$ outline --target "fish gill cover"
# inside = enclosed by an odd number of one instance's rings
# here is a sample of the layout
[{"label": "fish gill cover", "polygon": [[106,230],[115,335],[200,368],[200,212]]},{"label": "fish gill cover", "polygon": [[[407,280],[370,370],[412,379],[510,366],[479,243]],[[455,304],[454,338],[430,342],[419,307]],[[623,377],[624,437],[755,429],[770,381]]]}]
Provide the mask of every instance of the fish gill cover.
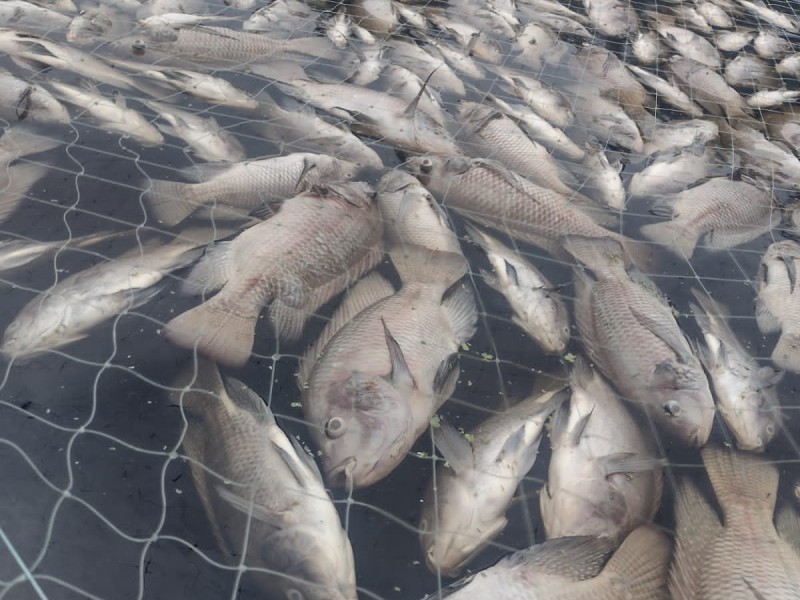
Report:
[{"label": "fish gill cover", "polygon": [[800,22],[794,2],[695,0],[658,2],[525,0],[272,0],[7,0],[0,3],[0,315],[4,332],[0,352],[0,599],[209,599],[623,598],[799,598],[800,574],[798,375],[800,371],[800,304],[796,303],[800,180]]}]

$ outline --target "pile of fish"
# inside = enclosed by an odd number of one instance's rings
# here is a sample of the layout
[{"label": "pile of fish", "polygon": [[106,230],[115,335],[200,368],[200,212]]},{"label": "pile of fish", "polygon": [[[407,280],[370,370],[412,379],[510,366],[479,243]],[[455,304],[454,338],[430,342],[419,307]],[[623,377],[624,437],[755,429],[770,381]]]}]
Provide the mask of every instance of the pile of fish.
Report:
[{"label": "pile of fish", "polygon": [[[780,472],[767,453],[785,427],[778,389],[785,372],[800,373],[800,304],[796,304],[797,212],[790,196],[800,190],[800,118],[790,103],[800,97],[800,19],[755,0],[671,0],[648,7],[621,0],[584,0],[580,8],[549,0],[356,0],[340,3],[317,0],[227,0],[219,5],[201,0],[10,0],[0,3],[0,116],[7,125],[0,141],[0,218],[10,220],[29,203],[65,128],[91,126],[142,155],[164,145],[182,148],[195,164],[168,179],[146,176],[131,162],[130,177],[140,180],[146,228],[40,242],[10,237],[0,245],[0,268],[11,271],[60,252],[86,249],[109,239],[136,238],[135,247],[66,277],[30,301],[6,328],[1,350],[14,367],[85,338],[101,323],[147,304],[172,288],[198,302],[163,325],[163,341],[184,349],[188,366],[174,381],[171,398],[187,415],[183,449],[219,547],[229,558],[246,547],[245,563],[270,599],[355,599],[358,561],[325,485],[349,492],[377,485],[405,460],[422,434],[430,431],[440,456],[423,501],[419,525],[422,558],[433,572],[457,578],[504,529],[517,488],[534,466],[542,438],[550,440],[548,477],[538,496],[545,540],[435,593],[454,598],[800,598],[800,515],[791,503],[775,506]],[[532,394],[465,432],[438,415],[459,386],[460,357],[477,331],[480,294],[491,288],[506,298],[509,318],[546,354],[562,358],[563,371],[537,377]],[[723,300],[697,284],[686,299],[697,329],[655,283],[666,264],[770,240],[754,281],[752,314],[762,333],[779,333],[770,362],[753,358]],[[304,350],[296,375],[309,439],[322,465],[280,427],[267,404],[243,383],[224,374],[248,364],[261,335]],[[668,448],[701,453],[705,470],[676,480],[673,533],[653,524],[661,504]],[[563,274],[557,285],[543,273],[546,265]],[[321,313],[328,317],[321,331],[308,323]],[[222,126],[232,117],[243,127]]]}]

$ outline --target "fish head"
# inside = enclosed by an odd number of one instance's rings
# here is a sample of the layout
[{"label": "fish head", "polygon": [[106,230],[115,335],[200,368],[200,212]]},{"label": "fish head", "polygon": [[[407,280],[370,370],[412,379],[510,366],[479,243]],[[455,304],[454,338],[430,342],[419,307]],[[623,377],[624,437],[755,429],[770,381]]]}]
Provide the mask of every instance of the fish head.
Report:
[{"label": "fish head", "polygon": [[364,182],[336,182],[334,183],[321,183],[313,185],[310,191],[320,197],[335,199],[341,202],[343,206],[349,207],[352,209],[369,211],[373,209],[377,210],[377,204],[375,201],[377,195],[374,189],[368,184]]},{"label": "fish head", "polygon": [[395,386],[391,380],[382,376],[362,373],[355,371],[345,380],[331,385],[327,395],[327,419],[324,424],[323,461],[326,478],[332,486],[349,487],[351,481],[354,488],[365,487],[383,478],[401,462],[415,439],[409,394],[413,392]]},{"label": "fish head", "polygon": [[35,302],[43,302],[30,310],[24,309],[6,329],[0,351],[8,357],[16,359],[26,358],[38,354],[46,349],[59,347],[83,338],[83,334],[71,332],[67,323],[69,315],[66,303],[49,302],[35,298]]},{"label": "fish head", "polygon": [[286,599],[293,600],[355,600],[357,596],[351,546],[340,526],[336,530],[309,526],[298,525],[280,530],[265,538],[257,541],[259,546],[257,554],[276,576],[269,578],[273,590],[275,582]]},{"label": "fish head", "polygon": [[760,368],[742,389],[738,390],[736,406],[729,406],[725,403],[719,403],[718,407],[721,414],[736,438],[738,447],[743,450],[755,452],[763,451],[765,446],[774,438],[780,428],[782,421],[782,414],[777,394],[777,385],[785,374],[781,371],[776,371],[767,365]]},{"label": "fish head", "polygon": [[467,158],[460,156],[442,156],[429,155],[412,158],[404,164],[405,169],[419,180],[425,186],[433,191],[446,189],[449,177],[465,173],[471,166],[471,161]]},{"label": "fish head", "polygon": [[[446,483],[440,482],[438,498],[433,498],[433,489],[429,489],[419,524],[420,540],[428,568],[435,573],[439,572],[449,577],[455,576],[507,526],[507,520],[504,514],[507,508],[504,502],[486,502],[484,489],[475,486],[473,481],[463,478],[456,478],[445,472]],[[441,493],[446,488],[446,493]]]},{"label": "fish head", "polygon": [[321,157],[322,161],[318,166],[319,170],[319,179],[322,181],[352,181],[356,179],[363,166],[347,160],[329,157]]},{"label": "fish head", "polygon": [[702,447],[708,440],[713,424],[715,406],[707,382],[695,388],[666,389],[662,388],[654,391],[654,417],[664,430],[692,447]]}]

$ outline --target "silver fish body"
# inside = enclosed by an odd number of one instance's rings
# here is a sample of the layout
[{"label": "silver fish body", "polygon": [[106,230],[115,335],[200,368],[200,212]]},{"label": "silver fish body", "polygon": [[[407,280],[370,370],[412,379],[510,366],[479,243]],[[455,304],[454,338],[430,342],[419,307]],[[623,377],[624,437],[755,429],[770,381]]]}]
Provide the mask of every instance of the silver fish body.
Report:
[{"label": "silver fish body", "polygon": [[200,358],[196,371],[193,364],[179,376],[173,387],[182,389],[171,393],[172,400],[182,408],[188,422],[182,450],[190,459],[191,474],[218,543],[228,559],[238,562],[243,551],[246,566],[266,570],[254,573],[253,577],[267,598],[302,598],[320,600],[356,600],[356,591],[353,552],[334,505],[325,489],[318,469],[310,456],[278,426],[272,413],[261,398],[239,381],[221,377],[215,363]]},{"label": "silver fish body", "polygon": [[27,82],[9,73],[0,73],[0,117],[11,123],[26,120],[36,122],[66,124],[71,120],[68,112],[62,104],[44,88]]}]

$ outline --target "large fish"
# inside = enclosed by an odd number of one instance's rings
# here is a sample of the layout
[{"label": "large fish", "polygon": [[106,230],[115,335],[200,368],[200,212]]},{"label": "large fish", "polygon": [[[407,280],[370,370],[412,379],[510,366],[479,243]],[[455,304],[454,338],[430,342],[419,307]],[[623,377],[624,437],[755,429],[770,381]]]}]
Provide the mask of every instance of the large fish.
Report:
[{"label": "large fish", "polygon": [[554,419],[551,434],[552,455],[550,460],[547,483],[540,493],[541,514],[547,538],[587,535],[610,537],[619,542],[637,527],[652,520],[661,501],[663,460],[656,457],[652,445],[616,394],[597,372],[581,357],[575,363],[570,380],[572,393],[569,402],[560,406]]},{"label": "large fish", "polygon": [[653,284],[639,272],[626,270],[620,243],[608,238],[584,238],[569,236],[564,243],[577,260],[591,271],[591,275],[579,269],[575,271],[576,283],[575,316],[579,331],[590,358],[628,401],[638,402],[660,427],[691,446],[703,446],[708,439],[713,423],[714,405],[709,386],[701,365],[679,327],[670,309]]},{"label": "large fish", "polygon": [[315,290],[345,275],[354,279],[373,266],[380,255],[381,224],[372,189],[364,183],[339,183],[317,186],[286,201],[275,216],[246,230],[232,241],[219,243],[211,249],[189,275],[185,287],[186,292],[203,293],[222,288],[216,295],[170,321],[164,328],[165,336],[178,345],[190,349],[196,347],[200,353],[227,365],[242,366],[248,360],[253,346],[255,329],[262,308],[276,298],[294,307],[302,306],[313,298]]},{"label": "large fish", "polygon": [[201,358],[196,367],[192,365],[179,376],[170,395],[174,403],[183,407],[188,423],[182,444],[188,458],[193,479],[218,543],[228,559],[262,570],[252,575],[267,598],[278,600],[301,598],[309,600],[356,600],[354,561],[351,546],[336,509],[326,491],[316,464],[301,446],[278,426],[273,414],[260,397],[237,380],[221,377],[216,364]]},{"label": "large fish", "polygon": [[692,257],[699,239],[704,237],[704,246],[711,250],[720,250],[734,247],[756,239],[778,224],[780,220],[780,211],[775,208],[771,193],[743,181],[734,181],[720,176],[683,192],[674,197],[660,200],[651,210],[654,214],[671,216],[673,220],[645,225],[641,229],[642,235],[665,247],[678,256]]},{"label": "large fish", "polygon": [[535,462],[545,422],[550,414],[567,395],[566,390],[559,389],[537,393],[490,417],[470,432],[468,438],[446,422],[434,429],[434,440],[446,463],[437,467],[435,479],[430,481],[423,505],[419,528],[421,542],[429,569],[452,577],[456,575],[505,528],[507,521],[505,515],[510,506],[518,485],[530,470]]},{"label": "large fish", "polygon": [[152,179],[143,182],[146,189],[145,200],[155,219],[169,226],[179,223],[201,207],[222,205],[239,209],[245,213],[259,209],[274,208],[286,199],[310,189],[314,184],[350,180],[355,176],[358,169],[357,165],[328,156],[310,153],[295,153],[277,157],[242,162],[234,164],[199,164],[184,170],[185,175],[201,180],[195,183]]},{"label": "large fish", "polygon": [[735,451],[729,448],[707,447],[702,450],[703,460],[722,514],[718,515],[696,484],[686,478],[678,488],[676,503],[676,550],[670,574],[670,590],[675,600],[721,600],[731,598],[749,598],[783,600],[796,599],[800,588],[800,558],[789,544],[779,536],[772,522],[778,488],[779,471],[776,464],[759,455]]},{"label": "large fish", "polygon": [[711,378],[719,412],[732,432],[740,448],[751,451],[762,451],[778,432],[782,424],[782,413],[776,387],[784,375],[768,366],[760,367],[736,336],[728,323],[729,313],[725,307],[698,289],[693,288],[692,292],[698,304],[691,304],[691,309],[703,333],[706,345],[698,347],[698,355]]},{"label": "large fish", "polygon": [[[314,364],[300,380],[307,380],[303,401],[305,415],[316,443],[322,454],[327,480],[332,485],[358,488],[370,485],[388,475],[403,459],[421,433],[425,431],[433,414],[452,393],[458,377],[458,352],[460,345],[474,334],[477,312],[471,293],[458,282],[447,294],[450,283],[463,275],[466,269],[462,256],[425,251],[409,261],[416,261],[417,273],[405,268],[402,289],[386,298],[386,284],[363,288],[334,319],[336,326],[323,335],[331,341],[315,345],[309,352],[308,360]],[[360,299],[361,294],[371,302]]]},{"label": "large fish", "polygon": [[664,596],[672,544],[668,537],[652,526],[643,526],[631,533],[603,568],[604,559],[613,547],[610,541],[585,536],[554,539],[515,553],[502,559],[492,567],[477,573],[454,585],[455,591],[445,596],[450,600],[600,600],[661,600]]},{"label": "large fish", "polygon": [[601,238],[609,237],[620,240],[633,261],[643,266],[648,265],[652,258],[651,248],[599,226],[596,219],[609,223],[609,214],[602,210],[581,207],[570,203],[567,197],[536,185],[513,173],[495,161],[457,157],[424,156],[407,161],[405,168],[414,175],[447,207],[454,208],[470,220],[507,233],[513,237],[539,246],[555,256],[566,257],[560,241],[564,236],[573,234]]}]

